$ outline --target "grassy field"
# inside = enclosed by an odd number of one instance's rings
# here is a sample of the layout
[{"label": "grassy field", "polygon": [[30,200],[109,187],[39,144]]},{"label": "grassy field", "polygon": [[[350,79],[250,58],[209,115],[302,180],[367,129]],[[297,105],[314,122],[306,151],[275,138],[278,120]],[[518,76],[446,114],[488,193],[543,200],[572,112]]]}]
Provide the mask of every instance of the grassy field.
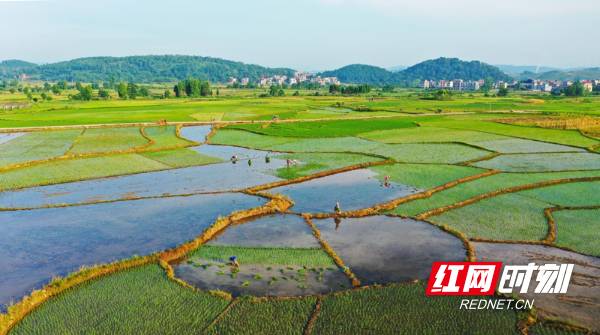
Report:
[{"label": "grassy field", "polygon": [[448,226],[465,234],[468,238],[477,237],[504,240],[527,241],[539,241],[544,238],[548,230],[547,221],[543,211],[546,207],[552,207],[547,203],[514,194],[503,194],[498,196],[482,200],[472,204],[429,217],[430,221]]},{"label": "grassy field", "polygon": [[5,143],[0,144],[0,167],[61,156],[64,155],[83,130],[79,129],[75,130],[51,131],[34,132],[24,135]]},{"label": "grassy field", "polygon": [[481,310],[465,312],[458,309],[461,300],[461,296],[425,296],[425,285],[412,285],[410,286],[375,289],[354,293],[345,293],[323,298],[322,305],[313,330],[313,334],[465,334],[519,334],[516,330],[517,314],[512,310]]},{"label": "grassy field", "polygon": [[139,127],[125,127],[123,128],[110,128],[88,129],[67,154],[72,155],[117,151],[132,149],[150,142],[147,139],[143,137]]},{"label": "grassy field", "polygon": [[207,334],[303,334],[316,303],[316,298],[307,298],[309,299],[290,300],[259,302],[253,302],[248,299],[243,299],[235,304],[213,327],[208,330]]},{"label": "grassy field", "polygon": [[230,257],[235,255],[238,259],[239,263],[245,265],[253,265],[266,266],[270,265],[289,266],[299,266],[316,267],[335,266],[335,264],[329,255],[323,250],[319,248],[299,248],[277,247],[256,247],[234,246],[224,246],[204,245],[190,254],[191,259],[197,259],[212,260],[216,262],[228,263]]},{"label": "grassy field", "polygon": [[205,155],[190,149],[168,149],[170,150],[152,151],[140,152],[139,155],[146,157],[173,167],[184,167],[225,162],[226,160],[221,158]]},{"label": "grassy field", "polygon": [[547,153],[544,154],[508,155],[503,155],[484,161],[477,162],[472,165],[481,167],[511,172],[536,172],[555,171],[578,170],[600,170],[600,155],[592,153]]},{"label": "grassy field", "polygon": [[553,204],[558,206],[571,207],[577,207],[600,206],[600,181],[592,181],[588,182],[572,183],[567,184],[555,185],[519,192],[520,194]]},{"label": "grassy field", "polygon": [[380,158],[369,156],[356,154],[334,153],[296,153],[294,154],[283,154],[276,157],[279,159],[284,159],[297,160],[302,163],[294,165],[279,168],[274,171],[267,171],[267,173],[271,173],[281,178],[290,179],[306,176],[322,172],[365,163],[385,160]]},{"label": "grassy field", "polygon": [[579,210],[563,210],[551,212],[554,217],[558,231],[555,243],[559,245],[570,247],[580,252],[596,256],[600,256],[600,209],[581,209]]},{"label": "grassy field", "polygon": [[24,334],[109,334],[198,334],[212,322],[215,318],[229,304],[230,300],[197,293],[183,287],[167,278],[162,268],[157,265],[149,265],[128,271],[123,271],[84,283],[53,297],[21,321],[10,333],[11,335]]},{"label": "grassy field", "polygon": [[211,143],[229,145],[238,145],[252,148],[272,150],[274,146],[285,143],[294,142],[294,138],[285,138],[273,136],[266,136],[253,133],[247,131],[235,130],[218,130],[216,134],[211,139]]},{"label": "grassy field", "polygon": [[145,130],[146,135],[156,142],[146,148],[149,149],[153,149],[178,146],[183,146],[192,145],[193,142],[179,138],[176,134],[176,126],[159,126],[157,127],[146,127]]},{"label": "grassy field", "polygon": [[74,158],[53,161],[0,172],[0,187],[3,189],[11,189],[27,187],[62,183],[104,177],[160,170],[169,169],[172,167],[151,159],[135,154],[115,154],[109,155]]}]

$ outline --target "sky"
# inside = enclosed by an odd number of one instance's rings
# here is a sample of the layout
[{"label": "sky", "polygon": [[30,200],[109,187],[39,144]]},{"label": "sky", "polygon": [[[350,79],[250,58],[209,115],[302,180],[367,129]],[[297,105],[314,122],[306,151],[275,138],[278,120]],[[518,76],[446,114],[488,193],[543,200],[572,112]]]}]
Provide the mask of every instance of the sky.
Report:
[{"label": "sky", "polygon": [[600,47],[597,22],[600,15],[600,1],[596,0],[369,0],[178,0],[74,1],[70,0],[30,1],[0,0],[0,60],[17,59],[40,63],[50,63],[83,57],[176,54],[208,56],[272,67],[288,67],[300,70],[329,70],[356,63],[375,65],[386,68],[401,65],[410,66],[425,60],[441,57],[455,57],[465,60],[479,60],[490,64],[539,65],[563,68],[600,66]]}]

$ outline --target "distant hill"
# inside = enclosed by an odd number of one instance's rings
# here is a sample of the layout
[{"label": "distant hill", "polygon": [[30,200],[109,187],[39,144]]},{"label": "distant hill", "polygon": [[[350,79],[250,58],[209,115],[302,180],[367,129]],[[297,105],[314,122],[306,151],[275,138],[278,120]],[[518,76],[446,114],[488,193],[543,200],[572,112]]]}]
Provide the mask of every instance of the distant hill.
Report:
[{"label": "distant hill", "polygon": [[455,79],[472,80],[484,79],[490,76],[496,80],[513,81],[512,77],[504,73],[497,68],[491,65],[477,61],[462,61],[456,58],[437,58],[439,59],[429,60],[407,68],[401,71],[395,73],[379,67],[359,64],[349,65],[333,71],[327,71],[319,74],[322,76],[335,76],[345,83],[365,83],[375,85],[391,84],[414,85],[414,81],[427,79],[430,80],[451,80]]},{"label": "distant hill", "polygon": [[[229,77],[241,78],[246,77],[256,81],[262,76],[277,74],[293,76],[294,70],[287,68],[270,68],[215,58],[208,57],[177,55],[167,55],[159,56],[151,55],[149,56],[112,57],[99,57],[81,58],[63,62],[41,65],[20,61],[5,61],[0,64],[8,62],[10,66],[0,65],[0,72],[5,78],[25,73],[33,78],[51,81],[63,80],[89,82],[97,82],[108,81],[113,76],[119,81],[150,82],[163,82],[181,80],[189,77],[202,78],[214,82],[227,82]],[[15,68],[15,64],[28,65],[27,67]]]},{"label": "distant hill", "polygon": [[545,81],[551,80],[562,81],[572,81],[585,79],[590,80],[596,79],[600,79],[600,68],[591,68],[587,69],[579,70],[569,72],[560,70],[552,71],[541,73],[524,73],[517,78],[520,80],[533,79],[537,79]]},{"label": "distant hill", "polygon": [[37,64],[20,60],[7,60],[0,62],[0,69],[4,68],[8,69],[25,68],[35,67],[38,65]]},{"label": "distant hill", "polygon": [[360,64],[352,64],[333,71],[326,71],[318,74],[323,77],[336,77],[343,83],[363,84],[363,83],[375,85],[395,84],[399,83],[400,79],[396,74],[385,69],[375,66]]},{"label": "distant hill", "polygon": [[491,77],[495,80],[500,80],[509,81],[513,78],[493,66],[479,61],[463,61],[456,58],[446,58],[442,57],[437,59],[425,61],[410,67],[398,73],[406,82],[416,80],[451,80],[455,79],[474,80],[484,79]]}]

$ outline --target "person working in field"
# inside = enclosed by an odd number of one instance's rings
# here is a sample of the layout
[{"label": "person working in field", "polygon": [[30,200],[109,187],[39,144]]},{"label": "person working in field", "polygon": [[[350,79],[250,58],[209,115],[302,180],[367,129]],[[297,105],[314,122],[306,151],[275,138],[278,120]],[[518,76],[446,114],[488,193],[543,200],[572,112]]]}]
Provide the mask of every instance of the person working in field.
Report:
[{"label": "person working in field", "polygon": [[340,213],[342,212],[341,209],[340,205],[338,201],[334,202],[336,203],[334,210],[336,213]]},{"label": "person working in field", "polygon": [[239,267],[239,262],[238,264],[237,257],[235,256],[231,256],[229,260],[230,260],[230,264],[233,266]]}]

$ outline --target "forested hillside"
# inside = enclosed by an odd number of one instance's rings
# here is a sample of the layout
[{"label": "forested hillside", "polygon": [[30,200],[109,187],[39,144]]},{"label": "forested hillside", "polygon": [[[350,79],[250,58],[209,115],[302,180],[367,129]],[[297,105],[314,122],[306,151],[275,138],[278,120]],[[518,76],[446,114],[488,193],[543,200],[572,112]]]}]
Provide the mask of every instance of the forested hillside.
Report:
[{"label": "forested hillside", "polygon": [[343,83],[365,83],[375,85],[396,84],[400,83],[400,79],[397,74],[389,71],[383,68],[369,65],[357,64],[349,65],[336,70],[323,72],[318,75],[325,77],[336,77]]},{"label": "forested hillside", "polygon": [[256,80],[263,76],[278,74],[293,76],[294,70],[285,68],[269,68],[210,57],[175,55],[158,56],[103,57],[80,58],[68,61],[37,66],[36,64],[13,60],[0,63],[0,74],[6,78],[10,78],[22,73],[25,73],[33,78],[50,81],[67,80],[72,81],[93,82],[108,81],[112,76],[118,81],[149,82],[158,82],[177,81],[191,77],[204,79],[213,82],[227,82],[229,77],[241,78],[245,77]]}]

